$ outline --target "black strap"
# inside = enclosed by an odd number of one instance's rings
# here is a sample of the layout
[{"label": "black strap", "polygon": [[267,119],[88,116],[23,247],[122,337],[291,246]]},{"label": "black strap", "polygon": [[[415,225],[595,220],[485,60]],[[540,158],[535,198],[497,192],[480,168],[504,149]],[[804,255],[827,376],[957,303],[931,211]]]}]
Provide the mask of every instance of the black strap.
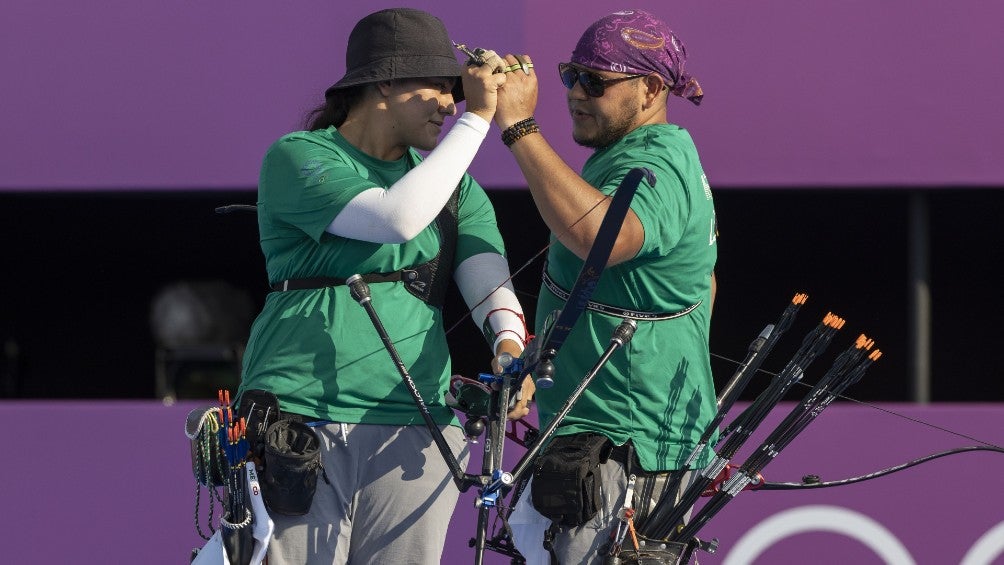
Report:
[{"label": "black strap", "polygon": [[[347,280],[343,278],[331,277],[311,277],[313,278],[295,279],[290,279],[271,285],[272,290],[277,291],[286,291],[323,288],[327,287],[344,285]],[[403,270],[390,273],[373,273],[362,275],[363,280],[368,283],[389,282],[395,282],[403,280],[406,271],[415,272],[412,270]]]},{"label": "black strap", "polygon": [[[370,273],[362,275],[362,279],[368,283],[394,282],[403,281],[409,293],[429,304],[441,309],[445,303],[446,296],[452,274],[458,238],[458,221],[460,187],[459,183],[446,205],[436,218],[435,223],[440,236],[440,250],[434,258],[417,266],[388,273]],[[285,291],[315,289],[344,285],[346,279],[338,277],[312,277],[299,279],[288,279],[271,285],[272,291]]]},{"label": "black strap", "polygon": [[548,551],[550,558],[550,565],[560,565],[554,545],[556,535],[561,529],[557,523],[552,522],[549,527],[545,532],[543,540],[543,547]]},{"label": "black strap", "polygon": [[[458,216],[459,212],[459,204],[460,184],[458,184],[446,205],[437,217],[435,222],[440,236],[440,248],[437,256],[423,266],[428,266],[431,271],[428,293],[428,298],[423,298],[426,302],[442,309],[453,273],[459,230]],[[409,291],[416,294],[409,286],[414,283],[408,283]]]}]

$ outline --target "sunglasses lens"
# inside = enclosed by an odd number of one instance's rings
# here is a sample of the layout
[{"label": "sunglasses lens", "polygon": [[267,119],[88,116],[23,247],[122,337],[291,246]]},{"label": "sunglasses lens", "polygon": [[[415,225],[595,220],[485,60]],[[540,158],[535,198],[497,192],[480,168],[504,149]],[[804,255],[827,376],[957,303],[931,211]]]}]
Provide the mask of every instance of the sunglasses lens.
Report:
[{"label": "sunglasses lens", "polygon": [[596,74],[584,71],[579,71],[578,76],[579,82],[581,83],[586,94],[591,97],[599,97],[603,95],[605,85],[603,79]]},{"label": "sunglasses lens", "polygon": [[559,66],[559,76],[564,86],[569,89],[573,88],[577,82],[581,85],[585,94],[591,97],[598,97],[602,96],[605,90],[605,82],[603,78],[594,73],[576,68],[567,63],[561,63]]},{"label": "sunglasses lens", "polygon": [[577,79],[578,75],[577,71],[572,67],[565,65],[561,65],[559,68],[559,73],[561,81],[565,87],[569,89],[573,88]]}]

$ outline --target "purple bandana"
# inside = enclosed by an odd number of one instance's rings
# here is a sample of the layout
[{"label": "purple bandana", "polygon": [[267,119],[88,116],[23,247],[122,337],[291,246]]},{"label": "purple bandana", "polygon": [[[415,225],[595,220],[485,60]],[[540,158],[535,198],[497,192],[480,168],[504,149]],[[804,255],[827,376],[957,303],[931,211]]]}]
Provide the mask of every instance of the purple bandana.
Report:
[{"label": "purple bandana", "polygon": [[666,24],[651,14],[640,10],[628,10],[613,13],[593,23],[582,35],[572,54],[571,62],[589,68],[631,74],[659,74],[669,86],[673,94],[688,99],[696,105],[700,104],[703,94],[701,87],[695,79],[684,71],[686,52],[682,43]]}]

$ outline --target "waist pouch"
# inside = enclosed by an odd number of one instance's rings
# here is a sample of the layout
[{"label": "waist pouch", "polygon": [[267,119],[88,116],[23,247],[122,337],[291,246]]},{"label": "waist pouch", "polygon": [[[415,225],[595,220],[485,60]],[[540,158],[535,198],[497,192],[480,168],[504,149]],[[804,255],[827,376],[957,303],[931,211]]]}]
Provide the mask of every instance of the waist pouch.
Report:
[{"label": "waist pouch", "polygon": [[265,390],[257,389],[250,389],[242,393],[238,407],[238,417],[244,418],[246,423],[245,436],[254,459],[262,466],[264,452],[266,431],[271,424],[275,422],[281,417],[278,400],[275,394]]},{"label": "waist pouch", "polygon": [[297,516],[306,514],[309,510],[315,493],[320,465],[320,439],[312,428],[300,422],[285,419],[281,419],[268,426],[265,432],[263,460],[264,467],[261,473],[261,484],[263,500],[270,511],[284,515]]},{"label": "waist pouch", "polygon": [[[225,451],[226,435],[223,426],[223,406],[209,406],[194,409],[187,415],[185,427],[186,435],[191,441],[191,452],[194,474],[201,486],[216,487],[224,486],[226,482],[225,478],[230,465],[226,458]],[[237,419],[244,418],[246,424],[245,437],[251,457],[261,466],[265,429],[279,417],[279,405],[277,397],[268,391],[260,390],[248,390],[243,393],[237,408]]]},{"label": "waist pouch", "polygon": [[599,465],[607,460],[612,445],[606,437],[599,434],[584,433],[555,437],[542,452],[535,467],[532,485],[532,502],[537,511],[557,524],[574,527],[584,524],[596,515],[601,505]]}]

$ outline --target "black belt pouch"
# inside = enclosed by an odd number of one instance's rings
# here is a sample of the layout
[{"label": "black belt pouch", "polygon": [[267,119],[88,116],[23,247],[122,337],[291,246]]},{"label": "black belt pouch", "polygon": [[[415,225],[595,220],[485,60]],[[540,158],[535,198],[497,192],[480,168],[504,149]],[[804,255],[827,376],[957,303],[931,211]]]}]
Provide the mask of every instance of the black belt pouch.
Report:
[{"label": "black belt pouch", "polygon": [[278,514],[294,516],[304,515],[309,511],[316,488],[320,462],[320,440],[314,430],[305,424],[290,420],[280,420],[269,425],[265,433],[264,460],[264,468],[261,473],[262,479],[262,496],[269,510]]},{"label": "black belt pouch", "polygon": [[606,461],[613,444],[604,436],[599,434],[582,433],[555,437],[542,452],[535,467],[532,485],[532,503],[538,512],[560,525],[574,527],[584,524],[595,516],[601,506],[599,465]]}]

